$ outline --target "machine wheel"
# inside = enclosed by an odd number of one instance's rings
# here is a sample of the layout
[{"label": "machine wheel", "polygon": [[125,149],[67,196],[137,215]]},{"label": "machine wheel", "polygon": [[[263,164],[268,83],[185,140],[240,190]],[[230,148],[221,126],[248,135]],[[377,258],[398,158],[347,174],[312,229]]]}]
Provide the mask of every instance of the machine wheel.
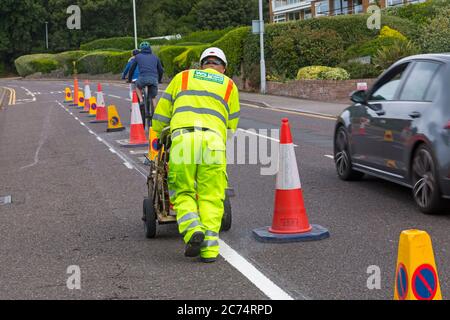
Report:
[{"label": "machine wheel", "polygon": [[154,209],[153,204],[148,198],[145,198],[143,202],[143,209],[144,217],[143,215],[144,227],[145,235],[147,239],[155,238],[156,234],[156,214]]},{"label": "machine wheel", "polygon": [[232,222],[232,212],[230,199],[227,194],[225,197],[224,204],[224,214],[222,220],[221,228],[220,230],[222,231],[226,231],[230,230]]}]

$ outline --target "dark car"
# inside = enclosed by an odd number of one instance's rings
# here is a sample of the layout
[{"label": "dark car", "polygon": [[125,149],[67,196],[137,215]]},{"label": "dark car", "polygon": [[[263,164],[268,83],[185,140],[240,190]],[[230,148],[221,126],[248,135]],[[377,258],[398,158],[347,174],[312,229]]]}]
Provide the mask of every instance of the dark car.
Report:
[{"label": "dark car", "polygon": [[356,91],[350,96],[354,104],[343,111],[337,120],[334,139],[334,155],[338,176],[344,180],[361,179],[365,173],[412,188],[414,200],[423,213],[434,213],[446,210],[446,199],[450,199],[450,54],[429,54],[408,57],[397,62],[382,74],[368,91]]}]

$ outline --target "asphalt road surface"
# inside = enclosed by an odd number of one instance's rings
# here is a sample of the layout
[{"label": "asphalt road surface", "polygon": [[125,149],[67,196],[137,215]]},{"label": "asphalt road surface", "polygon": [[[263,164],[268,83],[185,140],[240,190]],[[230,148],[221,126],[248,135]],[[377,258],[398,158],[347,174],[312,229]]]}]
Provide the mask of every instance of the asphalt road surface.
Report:
[{"label": "asphalt road surface", "polygon": [[[0,299],[189,299],[198,300],[219,299],[392,299],[399,237],[402,230],[415,228],[427,231],[432,238],[443,298],[450,296],[450,236],[450,215],[428,216],[419,212],[414,205],[409,189],[374,178],[367,178],[358,182],[343,182],[337,178],[332,157],[332,141],[334,122],[332,118],[301,115],[243,105],[240,124],[235,140],[247,136],[270,146],[278,137],[270,135],[270,129],[278,129],[282,118],[288,117],[291,125],[309,222],[329,228],[331,237],[323,241],[285,244],[271,244],[256,242],[251,230],[272,224],[275,181],[275,175],[262,175],[260,169],[270,167],[261,159],[251,165],[248,150],[244,164],[230,164],[228,169],[230,185],[234,188],[236,196],[232,198],[233,222],[231,230],[221,234],[221,258],[214,264],[202,264],[198,260],[183,257],[184,245],[174,225],[159,226],[157,239],[147,240],[144,235],[142,221],[142,201],[147,192],[145,179],[149,168],[142,164],[144,148],[131,150],[120,147],[116,140],[128,139],[129,131],[106,133],[106,124],[91,124],[87,116],[64,104],[64,88],[72,83],[60,81],[40,81],[0,80],[0,87],[9,87],[16,91],[15,103],[0,110],[0,196],[11,195],[12,203],[0,206]],[[130,120],[130,102],[128,86],[118,83],[103,83],[106,104],[116,104],[124,126],[128,128]],[[381,289],[367,288],[369,266],[378,266],[381,271]],[[67,288],[69,266],[78,266],[81,272],[80,290]],[[97,85],[92,82],[91,89],[94,93]]]}]

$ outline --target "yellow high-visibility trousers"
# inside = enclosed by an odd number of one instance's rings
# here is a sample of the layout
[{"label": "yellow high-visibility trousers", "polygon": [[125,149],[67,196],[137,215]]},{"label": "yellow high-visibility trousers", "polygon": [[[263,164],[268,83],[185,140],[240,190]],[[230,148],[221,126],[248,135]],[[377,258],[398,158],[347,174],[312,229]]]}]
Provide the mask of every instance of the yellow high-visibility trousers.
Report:
[{"label": "yellow high-visibility trousers", "polygon": [[226,161],[226,146],[222,138],[216,133],[212,131],[189,131],[185,129],[173,131],[170,153],[168,183],[171,202],[176,212],[179,231],[183,236],[184,242],[188,243],[191,237],[195,232],[200,231],[205,234],[205,239],[202,245],[200,254],[202,258],[216,258],[219,254],[219,232],[224,211],[225,190],[227,186]]}]

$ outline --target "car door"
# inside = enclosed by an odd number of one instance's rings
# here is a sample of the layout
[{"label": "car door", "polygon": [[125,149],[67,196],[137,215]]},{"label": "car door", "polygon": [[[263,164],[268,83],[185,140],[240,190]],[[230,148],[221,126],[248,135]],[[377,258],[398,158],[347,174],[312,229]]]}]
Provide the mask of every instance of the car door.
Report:
[{"label": "car door", "polygon": [[410,63],[406,62],[391,69],[376,82],[369,93],[367,103],[363,107],[363,115],[359,120],[364,125],[360,125],[365,129],[363,132],[363,138],[357,141],[356,149],[362,150],[365,154],[361,157],[367,161],[359,161],[356,159],[356,165],[361,165],[366,166],[365,169],[382,170],[385,168],[384,161],[382,154],[383,141],[384,137],[384,121],[383,117],[385,113],[385,109],[396,103],[396,99],[404,77],[409,68]]},{"label": "car door", "polygon": [[375,125],[380,136],[378,140],[380,144],[380,158],[381,169],[400,179],[406,177],[408,170],[408,159],[407,148],[412,136],[417,132],[417,128],[430,108],[432,108],[432,97],[428,96],[430,89],[435,90],[438,84],[431,86],[441,66],[441,63],[432,61],[422,60],[411,64],[408,71],[405,75],[403,83],[397,96],[393,101],[383,103],[380,114]]}]

